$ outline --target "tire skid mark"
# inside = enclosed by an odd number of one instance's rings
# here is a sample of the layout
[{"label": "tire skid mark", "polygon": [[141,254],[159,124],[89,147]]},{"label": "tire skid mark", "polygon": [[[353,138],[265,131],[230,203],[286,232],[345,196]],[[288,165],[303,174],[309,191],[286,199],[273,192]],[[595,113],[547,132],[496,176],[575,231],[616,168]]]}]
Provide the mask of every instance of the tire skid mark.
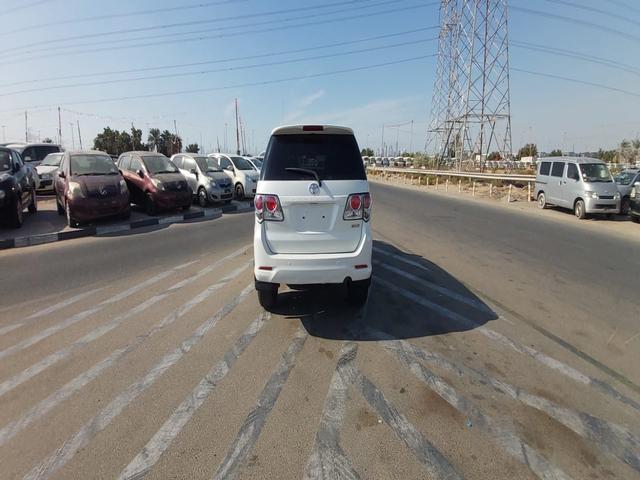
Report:
[{"label": "tire skid mark", "polygon": [[297,354],[301,351],[308,337],[304,327],[300,326],[292,342],[284,354],[280,363],[271,375],[259,397],[255,408],[251,411],[245,420],[225,458],[221,463],[213,477],[215,479],[231,479],[236,477],[258,439],[265,424],[295,364]]},{"label": "tire skid mark", "polygon": [[[131,310],[117,316],[107,323],[99,326],[70,345],[51,354],[10,378],[0,383],[0,397],[73,353],[110,332],[127,320],[139,314],[167,297],[176,290],[174,285],[162,293],[151,297]],[[251,262],[247,262],[224,277],[201,293],[202,298],[196,297],[182,307],[189,310],[202,301],[212,293],[223,287],[232,279],[236,277],[244,270],[250,266]],[[194,282],[200,277],[196,275],[188,278],[188,282],[181,281],[182,287]],[[221,262],[216,262],[216,266]]]},{"label": "tire skid mark", "polygon": [[458,394],[456,390],[413,358],[410,351],[407,351],[402,343],[397,342],[395,348],[389,348],[389,344],[385,344],[386,349],[391,353],[405,366],[410,370],[412,374],[458,411],[469,418],[477,428],[491,435],[499,446],[508,454],[527,466],[535,475],[544,480],[568,480],[572,478],[553,465],[533,448],[521,439],[515,432],[513,425],[498,425],[465,397]]},{"label": "tire skid mark", "polygon": [[225,353],[222,358],[205,376],[177,408],[147,443],[142,450],[119,475],[118,479],[140,479],[144,478],[188,422],[225,377],[237,360],[271,317],[266,311],[253,321],[248,328],[237,340],[230,350]]},{"label": "tire skid mark", "polygon": [[[30,409],[17,420],[6,425],[0,429],[0,447],[21,430],[43,416],[60,403],[92,381],[104,371],[112,366],[123,357],[136,349],[144,342],[161,330],[172,324],[187,313],[194,307],[208,298],[214,293],[222,288],[230,281],[239,275],[248,265],[237,269],[206,289],[195,297],[171,312],[144,334],[138,336],[134,342],[123,348],[116,350],[97,364],[79,375]],[[107,333],[100,329],[96,329],[100,332]]]},{"label": "tire skid mark", "polygon": [[598,445],[602,451],[619,459],[636,470],[640,471],[640,438],[632,432],[624,427],[599,418],[584,412],[572,410],[538,395],[533,394],[495,378],[471,367],[460,367],[453,362],[433,352],[415,346],[403,340],[395,340],[384,345],[388,349],[430,363],[434,363],[441,368],[469,378],[474,385],[483,386],[489,385],[499,392],[532,408],[539,410],[568,428],[580,436]]},{"label": "tire skid mark", "polygon": [[353,467],[349,459],[340,445],[340,432],[345,415],[347,394],[347,389],[352,380],[343,376],[345,372],[349,373],[353,372],[353,365],[357,352],[357,347],[355,343],[350,342],[345,344],[341,350],[336,369],[332,377],[324,405],[319,426],[315,439],[315,445],[306,465],[303,477],[304,480],[359,480],[360,477]]},{"label": "tire skid mark", "polygon": [[490,339],[510,348],[519,353],[528,356],[549,368],[579,383],[589,386],[610,397],[640,412],[640,403],[622,394],[609,384],[605,382],[589,376],[568,365],[533,348],[519,343],[504,335],[484,326],[480,325],[472,320],[424,298],[394,284],[378,277],[373,277],[375,282],[428,309],[435,311],[464,328],[480,333]]},{"label": "tire skid mark", "polygon": [[104,429],[134,400],[157,381],[169,368],[175,364],[199,342],[209,330],[213,329],[219,321],[232,312],[254,289],[253,281],[237,296],[216,312],[213,316],[209,318],[174,350],[168,353],[149,369],[147,373],[132,384],[119,394],[97,414],[85,424],[50,455],[33,468],[24,478],[28,480],[49,478],[72,459],[78,451],[84,449],[97,434]]}]

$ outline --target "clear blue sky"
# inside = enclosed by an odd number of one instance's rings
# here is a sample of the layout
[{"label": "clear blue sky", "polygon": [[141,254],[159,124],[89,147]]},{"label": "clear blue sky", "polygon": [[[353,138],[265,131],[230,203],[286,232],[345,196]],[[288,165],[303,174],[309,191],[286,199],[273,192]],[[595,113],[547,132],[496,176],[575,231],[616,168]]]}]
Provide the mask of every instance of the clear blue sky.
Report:
[{"label": "clear blue sky", "polygon": [[[33,137],[57,136],[57,104],[63,105],[63,143],[71,147],[71,124],[79,120],[85,147],[103,127],[129,128],[132,121],[147,134],[149,127],[173,130],[174,119],[186,144],[202,140],[207,151],[224,142],[226,122],[230,150],[234,134],[233,100],[238,97],[249,143],[261,151],[273,126],[285,123],[335,123],[353,126],[361,146],[380,147],[382,125],[414,121],[413,139],[405,126],[400,133],[387,128],[387,140],[394,142],[396,134],[401,147],[423,148],[435,73],[434,57],[341,74],[244,87],[237,86],[312,75],[398,61],[437,53],[437,41],[424,41],[437,36],[437,30],[414,31],[438,25],[438,3],[421,0],[372,0],[355,3],[349,0],[236,0],[202,8],[165,9],[214,3],[203,0],[147,0],[98,2],[82,0],[3,0],[0,13],[3,29],[0,44],[3,76],[0,82],[0,125],[5,125],[7,141],[24,139],[24,108],[29,110],[28,126]],[[640,97],[513,71],[511,85],[514,149],[531,140],[542,150],[559,148],[581,151],[614,146],[623,138],[636,137],[640,129]],[[510,39],[562,48],[633,65],[640,59],[640,7],[635,0],[511,0],[510,5],[561,15],[625,32],[628,36],[511,9]],[[511,66],[569,77],[640,93],[640,75],[582,61],[511,47]],[[169,66],[230,59],[234,61],[132,73],[108,74],[113,71]],[[210,91],[102,102],[96,100],[204,89]],[[414,33],[332,47],[326,45],[410,31]],[[254,68],[245,66],[323,55],[328,57]],[[237,58],[306,48],[304,52],[242,60]],[[567,2],[605,10],[621,19],[595,12],[578,10]],[[130,79],[215,70],[223,71],[134,81]],[[332,54],[384,46],[389,48],[338,56]],[[76,85],[109,80],[127,80],[117,83],[97,85]],[[66,86],[60,89],[14,93],[52,86]],[[72,23],[84,17],[122,15]],[[39,83],[8,84],[35,79]],[[70,79],[46,81],[61,75]],[[75,75],[102,74],[78,79]],[[208,37],[190,42],[184,38]],[[190,25],[166,26],[187,21]]]}]

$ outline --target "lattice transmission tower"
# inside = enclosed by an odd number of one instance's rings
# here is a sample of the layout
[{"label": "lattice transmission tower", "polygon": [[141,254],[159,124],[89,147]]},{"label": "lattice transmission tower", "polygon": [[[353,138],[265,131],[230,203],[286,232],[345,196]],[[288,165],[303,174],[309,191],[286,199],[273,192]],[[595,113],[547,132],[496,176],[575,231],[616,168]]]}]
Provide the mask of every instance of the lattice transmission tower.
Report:
[{"label": "lattice transmission tower", "polygon": [[456,162],[459,169],[464,162],[474,161],[482,166],[491,152],[498,152],[503,159],[512,155],[511,132],[508,24],[508,9],[507,0],[442,0],[440,10],[440,28],[437,70],[434,88],[430,123],[427,139],[427,151],[436,155],[440,162]]}]

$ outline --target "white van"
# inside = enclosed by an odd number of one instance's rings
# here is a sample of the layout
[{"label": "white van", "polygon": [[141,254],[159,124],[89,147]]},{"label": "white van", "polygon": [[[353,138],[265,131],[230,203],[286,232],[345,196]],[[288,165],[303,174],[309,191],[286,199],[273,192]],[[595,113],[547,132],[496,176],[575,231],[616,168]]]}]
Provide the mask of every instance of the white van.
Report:
[{"label": "white van", "polygon": [[539,208],[544,208],[549,204],[572,209],[578,218],[583,219],[594,213],[620,213],[621,197],[613,178],[605,162],[601,160],[587,157],[551,157],[539,159],[536,180],[536,196]]},{"label": "white van", "polygon": [[365,171],[358,146],[352,130],[343,126],[282,126],[273,131],[266,153],[255,200],[254,256],[255,264],[255,284],[261,305],[265,308],[271,308],[276,304],[279,285],[343,284],[347,287],[348,299],[356,305],[363,305],[367,300],[372,270],[371,198]]}]

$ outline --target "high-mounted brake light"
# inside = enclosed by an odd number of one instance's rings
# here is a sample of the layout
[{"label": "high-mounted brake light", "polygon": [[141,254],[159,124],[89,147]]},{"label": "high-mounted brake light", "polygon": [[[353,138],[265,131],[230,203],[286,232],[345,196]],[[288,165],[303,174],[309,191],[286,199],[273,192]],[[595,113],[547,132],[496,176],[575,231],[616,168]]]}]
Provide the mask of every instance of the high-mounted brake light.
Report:
[{"label": "high-mounted brake light", "polygon": [[254,203],[256,217],[259,223],[266,221],[284,221],[283,211],[278,196],[274,195],[269,195],[259,194],[255,196]]},{"label": "high-mounted brake light", "polygon": [[359,194],[353,194],[349,196],[347,202],[343,216],[343,219],[349,221],[360,220],[369,221],[371,214],[371,198],[369,193],[363,193]]},{"label": "high-mounted brake light", "polygon": [[303,131],[323,131],[324,129],[324,127],[320,125],[305,125],[307,126],[303,126]]}]

